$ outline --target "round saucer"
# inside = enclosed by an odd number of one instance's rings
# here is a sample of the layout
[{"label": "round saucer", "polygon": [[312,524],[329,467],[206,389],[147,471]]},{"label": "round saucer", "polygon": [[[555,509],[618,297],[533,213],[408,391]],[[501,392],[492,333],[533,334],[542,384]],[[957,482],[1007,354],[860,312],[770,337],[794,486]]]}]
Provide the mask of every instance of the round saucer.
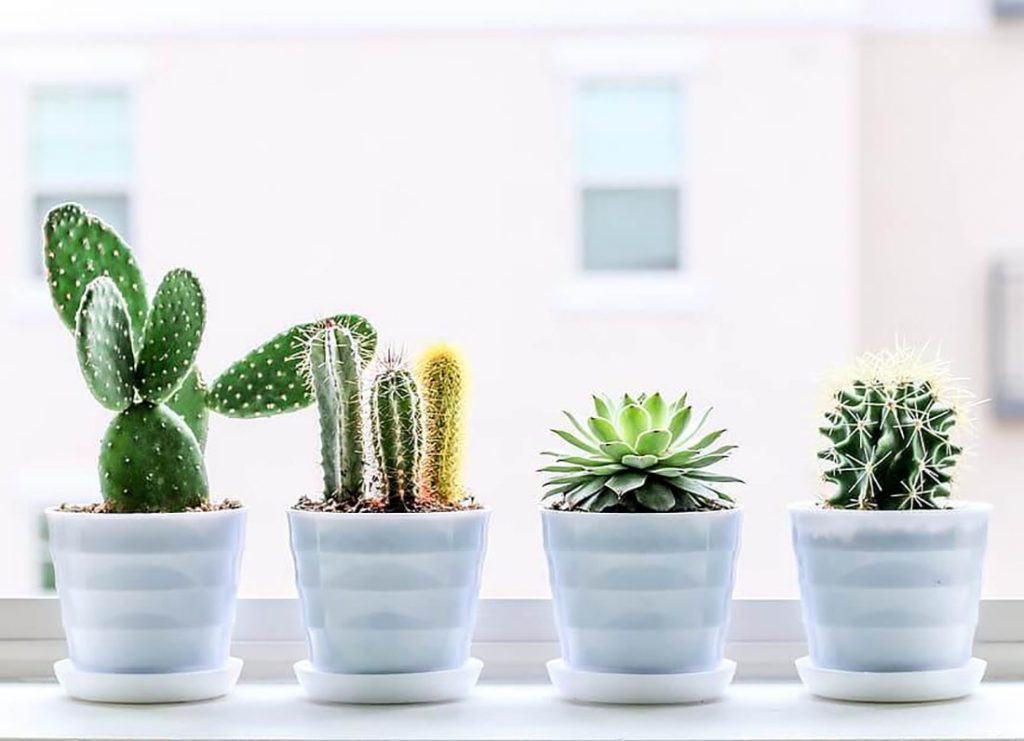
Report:
[{"label": "round saucer", "polygon": [[222,668],[207,670],[156,674],[91,672],[77,669],[68,658],[54,663],[54,672],[58,681],[70,697],[95,702],[138,704],[177,703],[211,699],[225,695],[233,688],[239,677],[243,663],[241,659],[230,657]]},{"label": "round saucer", "polygon": [[736,669],[736,662],[724,659],[714,670],[701,672],[668,674],[632,674],[583,671],[570,668],[561,658],[547,662],[548,672],[552,682],[565,699],[584,702],[626,704],[670,704],[703,702],[719,698],[731,682]]},{"label": "round saucer", "polygon": [[811,664],[810,657],[806,656],[795,661],[800,678],[811,693],[825,698],[861,702],[892,703],[925,702],[955,699],[970,694],[981,682],[988,664],[983,660],[973,657],[965,666],[955,669],[909,672],[858,672],[819,668]]},{"label": "round saucer", "polygon": [[463,666],[453,669],[428,672],[381,674],[342,674],[320,671],[314,668],[309,660],[298,661],[294,666],[296,677],[309,698],[319,702],[366,704],[396,704],[441,702],[461,699],[467,696],[477,681],[483,667],[483,661],[471,657]]}]

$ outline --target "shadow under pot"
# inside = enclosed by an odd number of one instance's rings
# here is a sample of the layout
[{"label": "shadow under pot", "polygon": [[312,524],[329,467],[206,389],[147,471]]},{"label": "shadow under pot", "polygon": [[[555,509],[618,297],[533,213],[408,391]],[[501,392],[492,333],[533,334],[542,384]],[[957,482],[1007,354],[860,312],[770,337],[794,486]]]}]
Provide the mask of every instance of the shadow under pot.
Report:
[{"label": "shadow under pot", "polygon": [[104,514],[50,510],[45,511],[63,623],[72,666],[80,672],[123,674],[166,674],[221,669],[228,663],[244,537],[245,508],[205,512]]},{"label": "shadow under pot", "polygon": [[991,505],[980,503],[959,503],[943,510],[865,511],[826,509],[812,503],[790,505],[793,540],[798,563],[803,617],[809,643],[811,663],[817,668],[859,672],[912,672],[960,668],[969,664],[978,616],[983,564]]},{"label": "shadow under pot", "polygon": [[469,659],[490,510],[425,513],[330,513],[289,510],[292,549],[312,668],[318,672],[349,675],[435,672],[463,667]]},{"label": "shadow under pot", "polygon": [[741,511],[737,509],[703,512],[663,513],[590,513],[543,509],[542,514],[545,545],[562,660],[570,670],[627,674],[678,674],[714,671],[722,662],[729,617],[735,563],[740,539]]}]

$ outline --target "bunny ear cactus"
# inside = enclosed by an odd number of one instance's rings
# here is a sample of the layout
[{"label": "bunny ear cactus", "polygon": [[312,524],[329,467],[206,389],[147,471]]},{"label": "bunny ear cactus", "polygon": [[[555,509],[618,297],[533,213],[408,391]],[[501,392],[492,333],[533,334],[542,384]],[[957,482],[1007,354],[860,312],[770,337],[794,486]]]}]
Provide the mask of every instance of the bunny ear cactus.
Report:
[{"label": "bunny ear cactus", "polygon": [[175,270],[165,276],[150,310],[141,276],[130,250],[113,230],[75,205],[69,204],[52,210],[44,227],[47,280],[59,316],[73,329],[80,366],[88,386],[101,405],[118,413],[109,426],[103,440],[99,464],[101,490],[110,510],[121,512],[177,511],[204,503],[209,494],[200,441],[190,427],[165,401],[188,407],[200,437],[205,437],[205,413],[196,408],[199,379],[193,365],[205,325],[205,301],[198,281],[189,271]]},{"label": "bunny ear cactus", "polygon": [[736,445],[714,446],[726,430],[719,430],[700,435],[710,410],[695,424],[685,395],[671,405],[656,393],[634,397],[626,394],[618,403],[605,396],[593,396],[595,413],[584,426],[571,413],[565,413],[575,431],[552,430],[576,451],[568,454],[548,453],[556,462],[540,470],[551,475],[545,484],[544,502],[557,509],[597,512],[671,512],[718,510],[732,507],[732,498],[719,488],[722,483],[742,483],[739,479],[710,472],[709,467],[727,459]]},{"label": "bunny ear cactus", "polygon": [[423,430],[419,395],[414,377],[397,355],[388,355],[384,359],[371,387],[371,436],[378,471],[380,492],[384,497],[388,511],[408,511],[413,509],[419,485],[419,475],[423,445]]},{"label": "bunny ear cactus", "polygon": [[836,487],[825,503],[829,507],[868,510],[936,509],[944,507],[950,492],[954,468],[963,449],[952,439],[958,419],[958,401],[965,393],[952,387],[942,365],[923,361],[919,355],[904,349],[863,357],[847,382],[842,383],[832,396],[832,405],[825,414],[826,422],[819,430],[830,442],[818,455],[828,465],[823,479]]},{"label": "bunny ear cactus", "polygon": [[422,479],[423,496],[427,499],[434,499],[450,504],[456,504],[465,498],[465,492],[461,483],[461,469],[464,444],[463,421],[463,398],[466,381],[464,363],[460,354],[451,346],[440,345],[427,349],[418,363],[417,374],[424,407],[425,433]]}]

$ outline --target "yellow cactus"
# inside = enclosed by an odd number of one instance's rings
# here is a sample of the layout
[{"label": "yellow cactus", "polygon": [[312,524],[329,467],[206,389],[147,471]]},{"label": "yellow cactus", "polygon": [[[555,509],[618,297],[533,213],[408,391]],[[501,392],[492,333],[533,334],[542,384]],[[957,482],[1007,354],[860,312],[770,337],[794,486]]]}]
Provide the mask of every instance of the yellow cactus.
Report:
[{"label": "yellow cactus", "polygon": [[422,397],[425,422],[425,445],[421,477],[423,496],[452,504],[459,502],[466,497],[461,482],[461,468],[463,449],[463,399],[466,377],[463,358],[455,348],[447,345],[437,345],[427,349],[420,358],[416,369]]}]

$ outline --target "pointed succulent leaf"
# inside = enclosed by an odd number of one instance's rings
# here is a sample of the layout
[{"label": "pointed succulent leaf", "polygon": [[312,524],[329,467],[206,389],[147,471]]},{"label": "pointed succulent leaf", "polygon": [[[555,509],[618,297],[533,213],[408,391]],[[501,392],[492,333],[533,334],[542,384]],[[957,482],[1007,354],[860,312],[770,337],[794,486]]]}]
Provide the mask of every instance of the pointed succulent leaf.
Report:
[{"label": "pointed succulent leaf", "polygon": [[647,508],[654,511],[663,512],[671,511],[675,506],[676,500],[675,496],[670,489],[666,486],[657,482],[652,481],[637,491],[636,495],[639,502]]},{"label": "pointed succulent leaf", "polygon": [[201,449],[205,448],[207,438],[209,413],[206,403],[206,388],[198,368],[194,367],[167,402],[167,406],[181,417],[193,432]]},{"label": "pointed succulent leaf", "polygon": [[642,433],[637,439],[635,448],[638,454],[645,455],[661,455],[667,448],[671,439],[671,434],[668,430],[660,429],[654,429]]},{"label": "pointed succulent leaf", "polygon": [[686,429],[691,418],[692,414],[692,407],[684,407],[675,412],[670,421],[668,428],[672,436],[672,442],[676,441]]},{"label": "pointed succulent leaf", "polygon": [[599,447],[602,453],[612,459],[620,461],[623,456],[636,454],[636,452],[632,447],[622,442],[601,443]]},{"label": "pointed succulent leaf", "polygon": [[76,314],[88,285],[98,277],[108,277],[120,291],[130,318],[134,341],[138,346],[148,313],[145,285],[140,271],[129,248],[115,231],[99,219],[89,214],[77,204],[67,203],[50,210],[44,225],[44,260],[47,282],[53,303],[65,325],[74,331],[76,325]]},{"label": "pointed succulent leaf", "polygon": [[557,435],[570,444],[586,452],[591,453],[596,455],[600,455],[600,450],[596,447],[579,439],[571,433],[561,430],[553,429],[550,431]]},{"label": "pointed succulent leaf", "polygon": [[580,502],[603,489],[607,480],[607,477],[597,477],[587,481],[577,489],[568,494],[566,498],[568,503],[573,507],[577,506]]},{"label": "pointed succulent leaf", "polygon": [[660,393],[656,393],[646,398],[643,405],[650,417],[652,426],[656,428],[664,428],[668,421],[669,408]]},{"label": "pointed succulent leaf", "polygon": [[646,473],[641,471],[625,471],[609,478],[606,485],[610,489],[620,496],[628,492],[643,486],[648,477]]},{"label": "pointed succulent leaf", "polygon": [[344,313],[316,322],[297,325],[279,334],[250,352],[223,372],[214,382],[210,389],[208,398],[211,410],[230,417],[250,418],[275,415],[308,407],[313,403],[314,398],[308,364],[307,346],[310,338],[329,323],[347,328],[358,341],[358,350],[364,364],[368,363],[376,351],[377,335],[375,330],[365,318]]},{"label": "pointed succulent leaf", "polygon": [[607,489],[603,490],[584,501],[580,503],[579,507],[583,510],[593,512],[601,512],[613,508],[619,504],[618,497],[612,492]]},{"label": "pointed succulent leaf", "polygon": [[634,403],[629,403],[621,410],[618,422],[618,426],[622,433],[622,438],[627,444],[634,446],[638,436],[650,426],[650,418],[647,412],[640,406]]},{"label": "pointed succulent leaf", "polygon": [[594,437],[602,443],[609,443],[619,441],[619,434],[614,425],[606,419],[599,417],[590,417],[588,420],[588,425]]},{"label": "pointed succulent leaf", "polygon": [[594,394],[592,398],[596,414],[603,419],[614,422],[614,404],[606,397]]},{"label": "pointed succulent leaf", "polygon": [[135,371],[137,387],[143,398],[156,403],[166,401],[192,370],[205,326],[205,299],[199,282],[191,272],[179,269],[168,272],[157,290],[144,330],[143,341]]},{"label": "pointed succulent leaf", "polygon": [[623,464],[632,468],[643,469],[650,468],[658,463],[658,457],[653,455],[630,455],[623,457],[622,462]]},{"label": "pointed succulent leaf", "polygon": [[81,370],[90,389],[98,401],[109,410],[120,411],[128,407],[134,399],[134,362],[131,333],[131,323],[127,307],[119,290],[110,278],[103,277],[93,280],[85,290],[77,315],[75,334],[77,351]]}]

